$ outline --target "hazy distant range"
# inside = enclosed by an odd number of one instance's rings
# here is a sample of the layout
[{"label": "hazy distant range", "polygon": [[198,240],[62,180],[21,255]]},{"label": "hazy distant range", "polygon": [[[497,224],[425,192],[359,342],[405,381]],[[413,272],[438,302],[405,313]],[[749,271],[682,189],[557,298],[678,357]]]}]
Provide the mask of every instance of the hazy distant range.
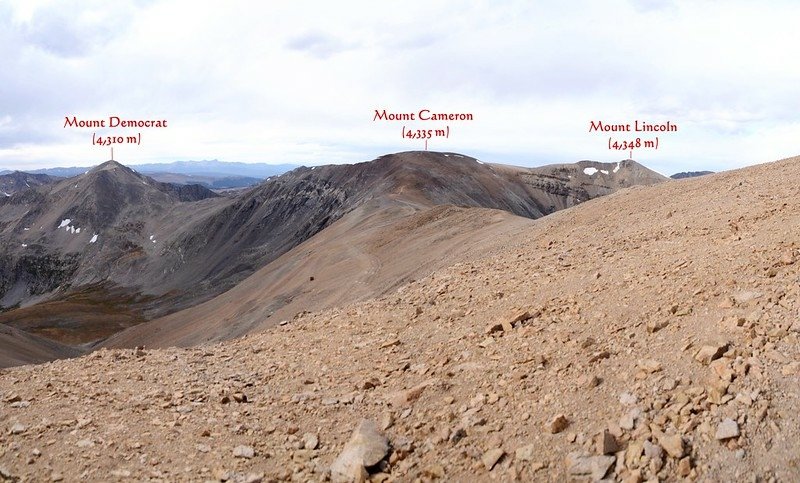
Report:
[{"label": "hazy distant range", "polygon": [[[280,175],[299,166],[292,164],[277,164],[226,162],[215,160],[204,160],[200,161],[179,161],[168,163],[161,163],[130,165],[130,167],[159,181],[180,184],[199,184],[214,189],[220,189],[244,187],[253,185],[271,176]],[[37,174],[45,174],[61,177],[70,177],[82,174],[89,170],[92,166],[60,167],[26,170],[25,172]],[[11,170],[0,170],[0,175],[11,173]]]}]

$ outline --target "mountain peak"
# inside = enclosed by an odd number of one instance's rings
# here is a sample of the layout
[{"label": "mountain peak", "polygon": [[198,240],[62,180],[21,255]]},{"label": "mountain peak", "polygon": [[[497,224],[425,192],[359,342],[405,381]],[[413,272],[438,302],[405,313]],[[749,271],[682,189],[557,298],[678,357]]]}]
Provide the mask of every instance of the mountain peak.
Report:
[{"label": "mountain peak", "polygon": [[112,170],[120,168],[131,171],[134,171],[124,165],[114,160],[110,160],[96,166],[89,171],[92,172],[97,172],[101,171]]}]

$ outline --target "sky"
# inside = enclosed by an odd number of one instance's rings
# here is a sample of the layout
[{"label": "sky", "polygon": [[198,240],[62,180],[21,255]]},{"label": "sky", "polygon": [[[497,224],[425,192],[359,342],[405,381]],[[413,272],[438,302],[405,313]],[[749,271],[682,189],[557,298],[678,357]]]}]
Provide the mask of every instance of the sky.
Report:
[{"label": "sky", "polygon": [[[664,174],[690,170],[723,170],[800,155],[800,28],[800,2],[627,0],[593,1],[518,1],[274,2],[154,0],[86,1],[62,0],[0,1],[0,170],[97,164],[110,158],[109,146],[93,145],[93,138],[116,137],[115,160],[130,164],[204,159],[313,165],[367,161],[385,153],[425,149],[425,140],[403,138],[403,130],[449,129],[449,137],[431,135],[427,149],[464,153],[485,161],[529,166],[590,160],[613,162],[630,157],[631,151],[608,149],[613,141],[658,141],[658,148],[635,148],[632,158]],[[167,120],[167,128],[64,128],[65,117],[81,120]],[[471,121],[375,121],[375,110],[391,113],[471,113]],[[634,124],[636,120],[656,124],[671,122],[678,132],[589,132],[590,123]],[[128,136],[141,134],[140,144],[127,143]]]}]

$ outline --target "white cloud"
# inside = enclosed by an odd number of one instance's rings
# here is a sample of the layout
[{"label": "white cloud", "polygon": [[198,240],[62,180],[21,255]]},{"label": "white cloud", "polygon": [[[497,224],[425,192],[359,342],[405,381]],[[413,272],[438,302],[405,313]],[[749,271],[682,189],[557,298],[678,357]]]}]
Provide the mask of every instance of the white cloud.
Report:
[{"label": "white cloud", "polygon": [[5,65],[0,80],[0,168],[95,163],[108,159],[108,149],[90,146],[91,130],[63,129],[63,116],[94,117],[167,118],[170,128],[143,130],[141,146],[117,146],[114,157],[129,162],[208,158],[241,161],[298,162],[310,164],[363,161],[386,152],[421,148],[423,143],[401,139],[402,124],[371,122],[374,108],[413,112],[425,108],[448,112],[473,112],[473,123],[451,123],[451,139],[432,139],[429,148],[479,154],[482,158],[526,165],[592,159],[615,161],[628,155],[607,150],[607,137],[588,132],[588,121],[622,122],[671,120],[681,131],[661,137],[659,151],[635,151],[634,157],[665,173],[688,169],[721,169],[794,154],[799,114],[796,95],[800,68],[793,60],[800,51],[800,34],[793,24],[800,11],[792,2],[752,3],[666,0],[556,3],[514,1],[498,2],[233,2],[202,4],[183,0],[70,3],[38,0],[0,5],[0,53]]}]

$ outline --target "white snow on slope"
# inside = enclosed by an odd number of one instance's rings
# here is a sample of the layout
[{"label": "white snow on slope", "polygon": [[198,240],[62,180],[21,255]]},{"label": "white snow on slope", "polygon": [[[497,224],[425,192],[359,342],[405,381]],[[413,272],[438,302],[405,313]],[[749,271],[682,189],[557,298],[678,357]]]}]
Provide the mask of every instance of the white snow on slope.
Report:
[{"label": "white snow on slope", "polygon": [[616,166],[613,170],[614,173],[618,172],[620,168],[620,163],[618,162],[617,161]]},{"label": "white snow on slope", "polygon": [[596,168],[590,167],[584,168],[584,173],[591,176],[591,175],[595,174],[598,170]]},{"label": "white snow on slope", "polygon": [[65,227],[69,225],[70,224],[72,220],[68,218],[63,220],[62,220],[61,224],[57,227],[60,228]]},{"label": "white snow on slope", "polygon": [[96,242],[98,238],[98,234],[94,234],[90,240],[89,243],[94,243]]}]

